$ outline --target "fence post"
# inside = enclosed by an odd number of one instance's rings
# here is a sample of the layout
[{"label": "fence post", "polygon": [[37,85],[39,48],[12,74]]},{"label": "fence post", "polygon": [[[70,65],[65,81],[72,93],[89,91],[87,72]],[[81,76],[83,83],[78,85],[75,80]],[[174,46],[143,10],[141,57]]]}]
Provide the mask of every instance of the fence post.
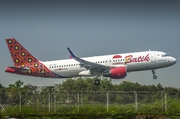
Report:
[{"label": "fence post", "polygon": [[48,106],[48,110],[50,113],[50,91],[48,94],[48,104],[49,102]]},{"label": "fence post", "polygon": [[50,111],[53,112],[53,93],[51,93],[50,96]]},{"label": "fence post", "polygon": [[38,113],[39,111],[39,105],[40,101],[39,100],[39,96],[37,100],[38,104]]},{"label": "fence post", "polygon": [[19,93],[19,111],[21,114],[21,90]]},{"label": "fence post", "polygon": [[77,93],[78,103],[78,114],[79,112],[79,92]]},{"label": "fence post", "polygon": [[82,89],[81,92],[81,107],[83,103],[82,99],[83,99]]},{"label": "fence post", "polygon": [[108,113],[109,101],[109,91],[108,91],[106,96],[107,98],[107,111]]},{"label": "fence post", "polygon": [[55,98],[54,103],[54,110],[56,113],[56,95],[54,93],[54,100]]},{"label": "fence post", "polygon": [[165,103],[164,101],[165,105],[165,111],[167,111],[167,92],[165,92]]},{"label": "fence post", "polygon": [[138,92],[134,91],[135,97],[135,111],[138,111],[138,104],[137,97],[137,93]]}]

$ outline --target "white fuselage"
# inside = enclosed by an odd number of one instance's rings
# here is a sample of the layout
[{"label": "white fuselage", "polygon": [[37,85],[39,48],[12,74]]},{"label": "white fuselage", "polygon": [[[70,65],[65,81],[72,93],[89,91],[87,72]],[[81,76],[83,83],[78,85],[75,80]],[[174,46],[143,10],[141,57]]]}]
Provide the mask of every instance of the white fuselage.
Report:
[{"label": "white fuselage", "polygon": [[[146,51],[142,52],[137,52],[131,53],[117,54],[100,56],[88,57],[82,58],[82,59],[95,63],[111,67],[118,67],[124,65],[128,66],[127,67],[127,72],[137,71],[148,70],[156,69],[161,68],[167,67],[172,65],[176,63],[176,59],[170,56],[163,52],[157,51]],[[80,63],[73,59],[68,59],[64,60],[60,60],[41,62],[48,68],[53,72],[63,77],[72,77],[87,76],[91,76],[90,72],[86,69],[83,67],[82,67],[79,65]]]}]

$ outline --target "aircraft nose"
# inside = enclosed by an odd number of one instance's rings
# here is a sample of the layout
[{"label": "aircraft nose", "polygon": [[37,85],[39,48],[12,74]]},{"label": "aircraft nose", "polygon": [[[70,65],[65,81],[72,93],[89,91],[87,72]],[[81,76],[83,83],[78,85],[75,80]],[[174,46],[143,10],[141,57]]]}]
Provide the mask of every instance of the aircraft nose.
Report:
[{"label": "aircraft nose", "polygon": [[171,59],[171,61],[174,65],[177,61],[173,56]]}]

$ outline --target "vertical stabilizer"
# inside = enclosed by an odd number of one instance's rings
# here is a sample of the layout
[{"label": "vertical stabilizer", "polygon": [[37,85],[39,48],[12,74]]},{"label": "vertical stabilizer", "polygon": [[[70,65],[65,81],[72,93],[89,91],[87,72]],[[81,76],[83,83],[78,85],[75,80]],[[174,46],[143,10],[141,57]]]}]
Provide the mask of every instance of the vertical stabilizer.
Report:
[{"label": "vertical stabilizer", "polygon": [[11,39],[6,39],[6,42],[10,52],[14,65],[15,66],[24,66],[26,64],[33,64],[39,61],[27,51],[20,43],[13,38],[9,38]]},{"label": "vertical stabilizer", "polygon": [[48,69],[43,63],[38,60],[25,49],[18,41],[13,38],[7,38],[6,41],[8,47],[13,61],[14,65],[13,67],[8,67],[6,70],[6,72],[13,73],[21,74],[25,75],[29,75],[41,77],[50,77],[57,78],[58,76]]}]

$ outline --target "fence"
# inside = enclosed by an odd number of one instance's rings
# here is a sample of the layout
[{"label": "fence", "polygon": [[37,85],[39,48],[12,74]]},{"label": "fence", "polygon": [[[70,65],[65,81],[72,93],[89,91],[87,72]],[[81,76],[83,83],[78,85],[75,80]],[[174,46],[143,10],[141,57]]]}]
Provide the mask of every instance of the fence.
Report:
[{"label": "fence", "polygon": [[4,93],[0,93],[0,104],[1,110],[2,110],[7,113],[11,111],[18,112],[25,112],[32,111],[36,113],[39,112],[68,112],[74,110],[78,112],[81,112],[86,111],[87,108],[96,108],[100,107],[99,110],[102,110],[108,112],[113,110],[116,109],[120,111],[125,110],[130,110],[137,111],[139,112],[144,110],[148,112],[149,111],[155,110],[160,111],[167,111],[180,112],[180,93],[169,93],[161,91],[155,92],[140,92],[132,91],[130,92],[106,91],[64,91],[60,92],[58,91],[59,92],[47,93],[34,93],[24,92]]}]

